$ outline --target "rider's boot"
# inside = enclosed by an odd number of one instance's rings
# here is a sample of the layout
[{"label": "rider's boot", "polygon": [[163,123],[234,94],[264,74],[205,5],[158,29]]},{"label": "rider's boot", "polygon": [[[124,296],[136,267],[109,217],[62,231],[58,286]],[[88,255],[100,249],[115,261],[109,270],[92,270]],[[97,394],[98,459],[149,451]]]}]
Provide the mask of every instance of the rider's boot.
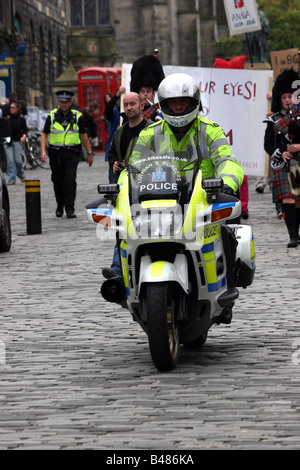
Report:
[{"label": "rider's boot", "polygon": [[117,274],[110,268],[106,267],[102,269],[102,274],[105,279],[112,279],[110,278],[118,277]]},{"label": "rider's boot", "polygon": [[224,308],[219,318],[218,319],[217,324],[230,324],[232,320],[232,306],[228,306]]}]

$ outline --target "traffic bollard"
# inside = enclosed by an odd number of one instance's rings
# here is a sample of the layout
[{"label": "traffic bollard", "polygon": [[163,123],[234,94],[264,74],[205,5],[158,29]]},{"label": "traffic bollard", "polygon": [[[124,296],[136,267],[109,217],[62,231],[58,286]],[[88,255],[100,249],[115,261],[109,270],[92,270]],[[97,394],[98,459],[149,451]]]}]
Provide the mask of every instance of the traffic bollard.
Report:
[{"label": "traffic bollard", "polygon": [[40,186],[40,180],[26,180],[25,184],[26,202],[26,210],[27,232],[28,235],[35,234],[42,234],[41,219],[41,209]]}]

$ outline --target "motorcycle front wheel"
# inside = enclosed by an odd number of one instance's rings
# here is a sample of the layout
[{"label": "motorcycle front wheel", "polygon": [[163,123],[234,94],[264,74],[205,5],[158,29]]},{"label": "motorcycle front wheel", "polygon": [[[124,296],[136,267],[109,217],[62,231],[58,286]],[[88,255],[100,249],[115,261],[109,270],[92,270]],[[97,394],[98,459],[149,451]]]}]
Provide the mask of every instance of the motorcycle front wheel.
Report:
[{"label": "motorcycle front wheel", "polygon": [[165,282],[159,283],[148,283],[146,290],[146,303],[147,315],[148,335],[150,351],[153,363],[158,370],[163,371],[171,370],[176,366],[179,353],[179,329],[176,321],[175,310],[175,297],[172,284]]}]

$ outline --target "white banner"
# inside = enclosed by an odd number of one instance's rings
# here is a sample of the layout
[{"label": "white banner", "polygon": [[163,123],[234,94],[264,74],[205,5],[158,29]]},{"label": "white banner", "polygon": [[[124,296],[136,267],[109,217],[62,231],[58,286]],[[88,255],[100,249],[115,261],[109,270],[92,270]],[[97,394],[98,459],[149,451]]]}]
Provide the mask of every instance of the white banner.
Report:
[{"label": "white banner", "polygon": [[224,0],[224,5],[229,29],[230,35],[234,35],[246,33],[260,30],[261,26],[257,8],[256,1],[254,0]]},{"label": "white banner", "polygon": [[[263,176],[265,172],[265,162],[264,137],[266,125],[263,121],[266,117],[268,102],[266,97],[269,87],[269,81],[273,76],[273,71],[228,69],[164,66],[164,72],[166,76],[179,72],[186,73],[195,78],[199,84],[203,111],[200,115],[217,123],[222,127],[235,156],[243,167],[245,174],[251,176]],[[131,64],[123,64],[123,82],[127,92],[130,92],[130,78]]]}]

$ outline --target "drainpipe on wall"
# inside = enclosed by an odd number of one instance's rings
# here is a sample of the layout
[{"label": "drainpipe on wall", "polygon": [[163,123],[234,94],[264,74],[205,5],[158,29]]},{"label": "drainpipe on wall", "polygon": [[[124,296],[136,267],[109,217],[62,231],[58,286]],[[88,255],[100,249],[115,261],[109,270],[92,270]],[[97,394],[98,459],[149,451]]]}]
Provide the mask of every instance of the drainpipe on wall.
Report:
[{"label": "drainpipe on wall", "polygon": [[195,0],[196,23],[196,42],[197,58],[196,62],[198,67],[201,67],[201,23],[199,5],[199,0]]},{"label": "drainpipe on wall", "polygon": [[179,62],[179,44],[178,17],[177,0],[169,0],[170,15],[169,32],[170,36],[171,34],[170,44],[171,42],[171,64],[174,65],[180,65]]}]

